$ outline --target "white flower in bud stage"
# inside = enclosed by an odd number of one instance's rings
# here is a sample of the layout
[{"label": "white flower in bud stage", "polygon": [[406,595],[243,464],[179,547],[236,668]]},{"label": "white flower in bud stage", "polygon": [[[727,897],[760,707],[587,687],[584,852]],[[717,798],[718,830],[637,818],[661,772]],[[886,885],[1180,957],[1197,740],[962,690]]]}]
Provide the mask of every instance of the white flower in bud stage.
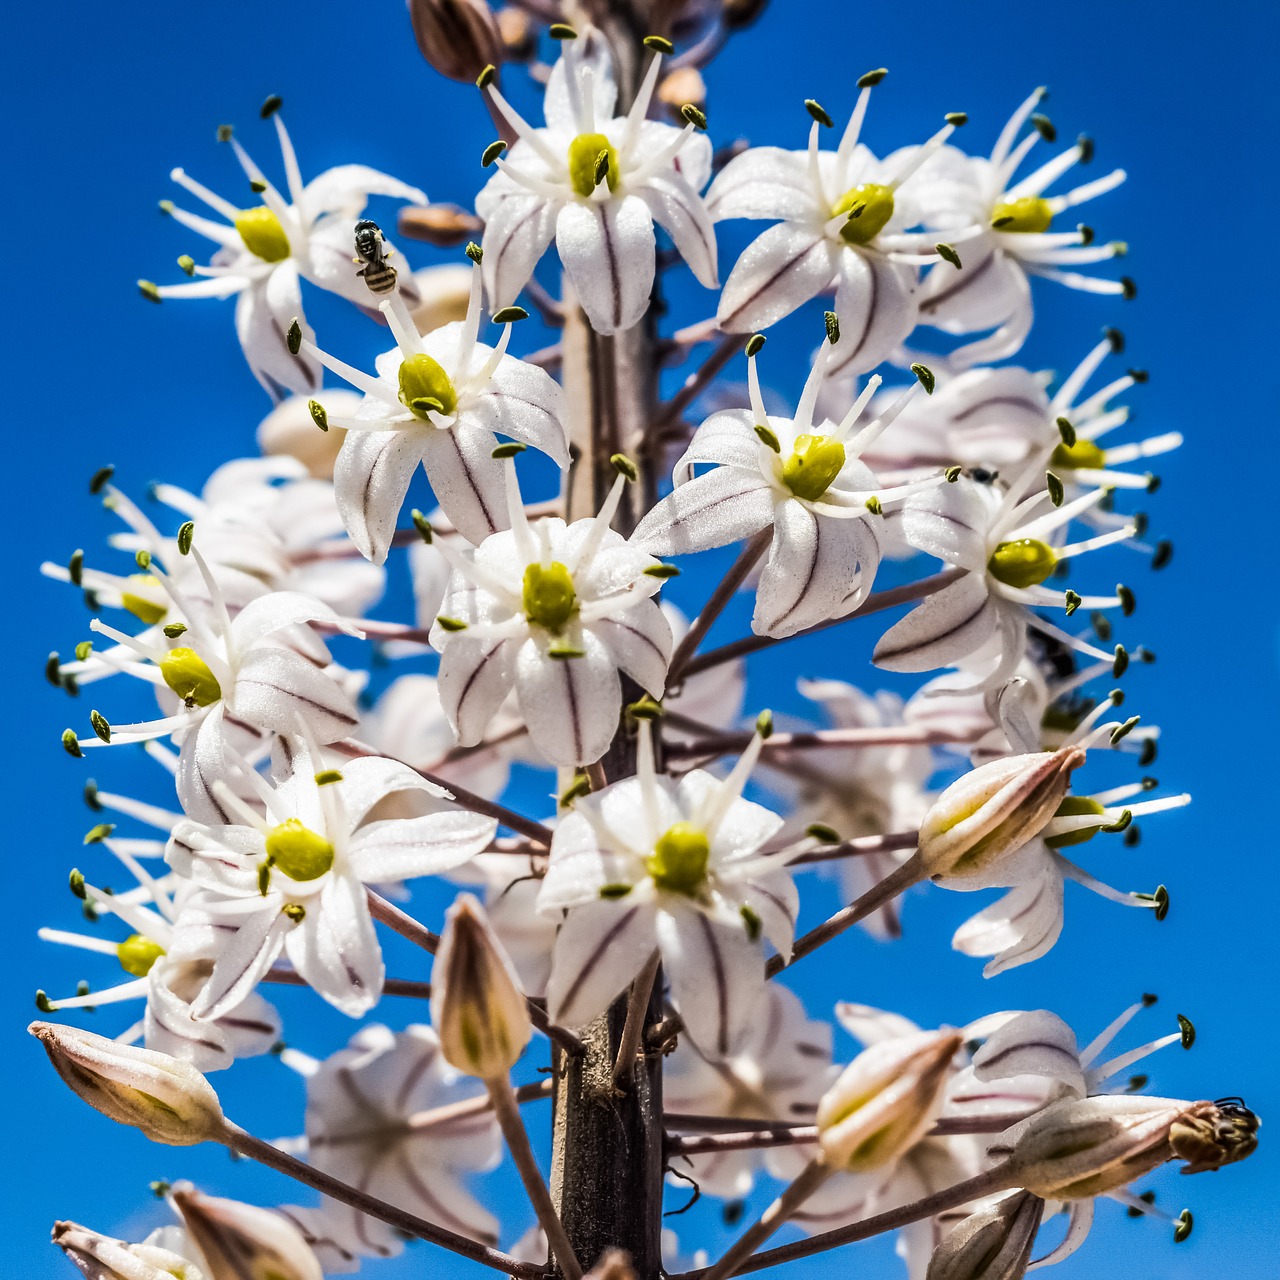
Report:
[{"label": "white flower in bud stage", "polygon": [[562,468],[569,464],[562,388],[543,370],[506,354],[512,325],[507,321],[496,349],[478,341],[481,312],[479,267],[474,268],[467,317],[421,336],[402,298],[394,293],[380,305],[398,345],[376,358],[377,376],[370,376],[328,355],[304,338],[300,346],[366,396],[355,415],[332,420],[347,432],[334,469],[335,497],[347,532],[361,553],[379,565],[385,560],[410,481],[421,463],[439,504],[456,529],[472,544],[507,526],[502,467],[493,456],[497,432],[546,453]]},{"label": "white flower in bud stage", "polygon": [[[345,1047],[321,1062],[287,1049],[283,1060],[307,1078],[306,1130],[307,1158],[314,1166],[386,1202],[408,1210],[444,1228],[488,1244],[497,1243],[499,1222],[465,1187],[466,1175],[494,1168],[500,1159],[501,1137],[492,1112],[480,1106],[473,1112],[428,1118],[431,1112],[486,1097],[483,1087],[445,1062],[436,1033],[430,1026],[412,1024],[399,1033],[377,1024],[361,1028]],[[399,1254],[404,1239],[385,1224],[330,1199],[321,1210],[286,1207],[282,1211],[308,1235],[319,1252],[327,1239],[331,1253],[345,1251],[374,1258]]]},{"label": "white flower in bud stage", "polygon": [[1132,597],[1122,588],[1113,596],[1083,596],[1042,586],[1059,565],[1084,553],[1133,539],[1137,530],[1133,524],[1070,544],[1061,539],[1067,524],[1101,504],[1107,491],[1097,488],[1037,516],[1036,510],[1051,503],[1050,493],[1041,487],[1026,496],[1045,467],[1038,458],[1027,465],[1007,489],[963,477],[909,497],[900,514],[901,530],[911,545],[964,571],[961,577],[930,596],[886,632],[875,648],[873,660],[881,668],[901,672],[926,672],[965,661],[999,657],[980,683],[984,687],[1005,683],[1026,653],[1028,627],[1098,660],[1111,660],[1114,656],[1048,622],[1036,610],[1044,608],[1132,609]]},{"label": "white flower in bud stage", "polygon": [[438,683],[441,701],[463,747],[477,744],[513,689],[534,747],[551,763],[567,767],[591,763],[604,754],[617,729],[621,700],[621,671],[656,698],[662,696],[672,645],[671,627],[653,599],[663,580],[647,572],[659,565],[655,559],[609,527],[627,477],[620,473],[598,516],[569,524],[553,516],[528,523],[518,492],[513,464],[508,460],[508,505],[512,529],[487,537],[474,551],[458,552],[446,542],[439,545],[454,569],[441,614],[430,632],[431,645],[441,654]]},{"label": "white flower in bud stage", "polygon": [[[363,165],[338,165],[304,185],[290,138],[278,114],[274,119],[285,170],[288,199],[269,182],[233,136],[227,136],[245,173],[264,203],[248,209],[240,209],[175,168],[170,177],[228,221],[221,223],[163,202],[162,209],[177,221],[220,246],[208,267],[190,266],[192,275],[203,277],[191,283],[157,287],[145,281],[142,285],[145,295],[156,299],[237,296],[236,333],[254,376],[277,402],[290,391],[312,393],[320,389],[321,369],[314,359],[290,352],[287,334],[293,321],[303,316],[300,279],[367,307],[370,296],[353,260],[353,226],[373,194],[426,204],[422,191]],[[402,271],[401,286],[417,299],[417,288],[409,271]]]},{"label": "white flower in bud stage", "polygon": [[554,917],[567,912],[556,944],[547,995],[549,1017],[562,1025],[580,1027],[605,1010],[658,952],[688,1034],[704,1055],[718,1059],[736,1052],[755,1015],[765,979],[765,938],[786,958],[790,953],[799,896],[785,866],[791,851],[761,852],[782,827],[782,818],[741,796],[763,742],[758,734],[725,780],[695,769],[677,781],[655,774],[648,722],[641,722],[636,775],[581,798],[557,826],[538,910]]},{"label": "white flower in bud stage", "polygon": [[[1007,122],[989,159],[968,156],[950,147],[931,156],[917,178],[916,187],[927,225],[944,235],[954,228],[979,227],[979,237],[966,241],[960,271],[934,266],[920,289],[919,320],[954,335],[994,329],[991,335],[953,351],[949,360],[956,368],[1010,356],[1021,347],[1034,319],[1029,277],[1047,278],[1093,294],[1131,296],[1133,287],[1128,280],[1112,280],[1060,269],[1111,260],[1126,251],[1123,243],[1093,244],[1093,230],[1082,225],[1070,231],[1051,231],[1054,218],[1120,185],[1126,177],[1121,169],[1056,196],[1045,196],[1046,190],[1073,167],[1092,158],[1093,144],[1085,138],[1018,181],[1013,176],[1041,137],[1052,142],[1055,132],[1046,119],[1031,115],[1045,92],[1037,89]],[[1017,136],[1030,117],[1035,128],[1019,142]]]},{"label": "white flower in bud stage", "polygon": [[[778,983],[768,985],[739,1049],[727,1060],[709,1060],[685,1037],[664,1062],[663,1095],[665,1111],[795,1125],[810,1124],[822,1096],[839,1070],[831,1062],[831,1029],[828,1023],[809,1019],[798,997]],[[750,1193],[759,1169],[784,1182],[796,1177],[815,1152],[814,1144],[791,1144],[754,1150],[735,1150],[673,1157],[673,1182],[691,1178],[704,1194],[736,1199]]]},{"label": "white flower in bud stage", "polygon": [[[950,122],[925,144],[880,162],[859,140],[871,88],[884,73],[869,73],[836,152],[819,150],[820,124],[815,114],[807,152],[757,146],[730,161],[711,185],[706,204],[714,221],[743,218],[779,221],[744,250],[725,284],[717,316],[725,332],[748,333],[768,327],[813,297],[833,288],[843,341],[833,356],[833,371],[866,372],[890,357],[916,326],[918,264],[937,261],[936,235],[907,231],[921,221],[922,210],[912,198],[910,179],[955,129]],[[957,243],[972,232],[963,231],[950,237]]]},{"label": "white flower in bud stage", "polygon": [[54,1224],[52,1241],[89,1280],[218,1280],[215,1276],[205,1270],[197,1249],[184,1230],[174,1227],[160,1228],[140,1243],[132,1243],[109,1237],[73,1222],[59,1221]]},{"label": "white flower in bud stage", "polygon": [[[701,424],[673,472],[675,488],[640,521],[631,541],[654,555],[684,554],[723,546],[773,528],[769,552],[758,586],[752,626],[755,633],[783,637],[854,608],[870,590],[880,559],[881,503],[914,494],[919,486],[883,489],[858,455],[891,423],[916,390],[912,387],[884,414],[850,435],[879,380],[875,378],[838,424],[812,421],[815,400],[833,352],[840,348],[827,341],[818,352],[793,419],[767,415],[762,401],[754,350],[749,359],[751,409],[721,411]],[[711,464],[711,471],[694,475],[699,464]]]},{"label": "white flower in bud stage", "polygon": [[[366,897],[365,884],[399,881],[455,868],[488,845],[497,825],[491,820],[448,806],[448,794],[399,762],[369,756],[343,763],[341,770],[317,768],[319,749],[298,739],[281,739],[283,781],[272,787],[246,766],[241,772],[254,786],[262,812],[244,803],[224,784],[215,784],[219,800],[240,824],[217,826],[188,821],[175,827],[167,856],[174,869],[209,892],[199,905],[233,935],[225,941],[206,985],[192,1006],[196,1019],[214,1019],[244,998],[283,950],[294,967],[320,995],[349,1016],[360,1016],[375,1004],[381,992],[384,968]],[[374,808],[390,794],[403,790],[434,804],[420,817],[366,821]]]},{"label": "white flower in bud stage", "polygon": [[205,1196],[188,1184],[181,1184],[173,1189],[171,1202],[181,1216],[186,1237],[203,1262],[205,1271],[214,1279],[244,1276],[246,1280],[323,1280],[322,1266],[295,1225],[276,1211],[220,1197]]},{"label": "white flower in bud stage", "polygon": [[655,273],[655,222],[665,230],[699,282],[711,289],[718,285],[714,229],[699,193],[711,174],[711,144],[691,120],[683,130],[646,118],[660,68],[661,54],[654,52],[628,115],[614,117],[617,90],[607,44],[596,30],[588,28],[563,42],[561,56],[552,69],[544,97],[545,128],[533,128],[508,104],[490,80],[483,86],[495,112],[505,119],[519,139],[475,201],[478,215],[486,221],[483,240],[486,290],[492,306],[512,304],[553,238],[577,299],[596,333],[609,336],[636,325],[648,309]]}]

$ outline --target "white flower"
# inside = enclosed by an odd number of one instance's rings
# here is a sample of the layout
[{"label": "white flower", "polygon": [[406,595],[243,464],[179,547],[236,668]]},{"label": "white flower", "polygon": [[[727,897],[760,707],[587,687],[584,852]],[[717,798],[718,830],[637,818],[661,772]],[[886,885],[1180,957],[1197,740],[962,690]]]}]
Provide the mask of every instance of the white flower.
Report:
[{"label": "white flower", "polygon": [[[145,281],[143,291],[154,298],[228,297],[237,294],[236,330],[254,376],[277,401],[290,391],[313,393],[320,388],[320,366],[288,348],[287,333],[293,320],[302,318],[301,278],[367,307],[370,296],[353,260],[353,227],[371,195],[383,195],[420,204],[427,202],[423,192],[366,166],[346,165],[330,169],[304,185],[290,138],[278,114],[274,118],[285,170],[288,199],[269,182],[233,137],[228,138],[247,177],[261,191],[262,205],[242,210],[189,177],[180,167],[170,177],[228,221],[224,224],[165,203],[162,208],[183,225],[220,245],[209,267],[193,266],[191,273],[203,278],[188,284],[157,287]],[[410,274],[403,271],[404,285],[416,293]]]},{"label": "white flower", "polygon": [[764,939],[789,956],[799,898],[785,864],[789,852],[762,854],[762,847],[781,829],[783,819],[741,796],[763,740],[757,735],[726,780],[696,769],[677,781],[655,775],[647,721],[640,724],[637,775],[580,799],[557,827],[538,906],[546,914],[567,913],[556,944],[547,995],[551,1021],[577,1028],[604,1010],[659,951],[674,1001],[696,1046],[708,1057],[722,1058],[738,1049],[757,1007],[765,977]]},{"label": "white flower", "polygon": [[89,1280],[216,1280],[204,1267],[199,1252],[184,1230],[174,1227],[166,1227],[153,1232],[142,1243],[130,1243],[104,1235],[73,1222],[61,1221],[54,1224],[52,1241]]},{"label": "white flower", "polygon": [[[731,1117],[752,1121],[775,1121],[781,1125],[807,1124],[813,1119],[818,1103],[839,1070],[831,1064],[831,1029],[828,1023],[808,1019],[798,997],[778,983],[770,983],[738,1051],[724,1061],[709,1061],[687,1037],[664,1062],[663,1093],[665,1111]],[[816,1150],[812,1143],[680,1156],[674,1170],[682,1179],[686,1171],[704,1194],[736,1199],[750,1193],[760,1167],[773,1177],[787,1182],[797,1176]]]},{"label": "white flower", "polygon": [[890,671],[923,672],[973,659],[976,663],[998,655],[999,659],[981,682],[985,687],[1005,682],[1026,653],[1028,627],[1095,658],[1108,661],[1113,656],[1058,628],[1035,612],[1042,608],[1132,609],[1132,598],[1122,590],[1111,596],[1081,596],[1042,585],[1059,564],[1081,554],[1132,538],[1137,530],[1132,524],[1080,542],[1061,544],[1059,530],[1100,503],[1107,492],[1098,488],[1037,516],[1035,510],[1050,503],[1050,493],[1043,488],[1026,497],[1034,479],[1043,475],[1043,461],[1034,459],[1006,490],[962,476],[953,483],[937,486],[909,498],[900,515],[902,531],[911,545],[964,571],[964,575],[927,598],[885,633],[874,650],[875,664]]},{"label": "white flower", "polygon": [[[1018,181],[1013,176],[1038,140],[1054,141],[1055,131],[1046,119],[1031,114],[1045,92],[1038,89],[1022,104],[1006,124],[989,159],[970,157],[950,147],[930,157],[915,186],[927,225],[945,234],[953,227],[979,227],[978,237],[965,241],[960,271],[935,266],[920,288],[920,321],[956,335],[994,329],[991,335],[953,351],[949,359],[956,368],[1007,357],[1018,350],[1031,327],[1033,312],[1029,277],[1040,277],[1095,294],[1133,296],[1133,282],[1100,278],[1062,269],[1110,260],[1125,253],[1124,243],[1093,244],[1093,231],[1083,225],[1069,231],[1049,230],[1055,217],[1116,187],[1126,179],[1122,169],[1053,197],[1043,193],[1075,165],[1092,158],[1093,144],[1085,138]],[[1019,142],[1016,137],[1030,116],[1035,128]]]},{"label": "white flower", "polygon": [[[656,555],[684,554],[729,544],[772,527],[773,533],[757,592],[752,626],[755,633],[783,637],[854,608],[870,590],[880,559],[878,524],[881,502],[911,493],[916,489],[882,489],[858,455],[890,423],[915,392],[914,386],[895,405],[850,438],[851,432],[879,381],[874,378],[839,424],[813,422],[815,398],[836,345],[826,341],[818,353],[792,420],[766,414],[756,368],[757,343],[749,356],[751,409],[716,412],[699,427],[673,473],[675,488],[640,521],[632,542]],[[715,469],[695,476],[698,464],[710,464]]]},{"label": "white flower", "polygon": [[[749,333],[771,325],[814,296],[835,287],[835,309],[843,336],[832,367],[851,372],[868,371],[893,354],[917,323],[917,264],[937,261],[936,236],[906,231],[921,220],[906,183],[955,129],[950,122],[923,146],[880,162],[858,141],[871,89],[884,73],[871,73],[862,79],[862,90],[836,152],[818,150],[819,123],[815,112],[807,153],[768,147],[752,148],[726,165],[708,191],[707,206],[713,219],[748,218],[778,221],[745,249],[726,282],[718,310],[719,327],[728,332]],[[951,235],[957,243],[968,233]]]},{"label": "white flower", "polygon": [[548,761],[565,766],[591,763],[602,756],[616,732],[621,701],[621,671],[656,698],[662,696],[672,643],[670,626],[653,597],[663,580],[646,572],[658,563],[609,527],[626,481],[621,473],[598,516],[568,524],[556,517],[527,522],[515,480],[514,466],[509,460],[508,501],[512,529],[488,537],[473,551],[459,552],[444,542],[439,545],[455,569],[441,613],[430,634],[431,644],[441,655],[438,677],[440,698],[462,747],[477,743],[513,688],[533,744]]},{"label": "white flower", "polygon": [[376,378],[336,360],[303,338],[300,346],[366,396],[354,416],[333,421],[347,431],[334,468],[335,494],[344,525],[361,553],[379,565],[385,560],[410,480],[421,462],[438,502],[457,530],[473,545],[506,526],[502,468],[493,456],[498,432],[545,452],[562,467],[569,464],[562,389],[545,371],[506,354],[512,328],[509,320],[495,349],[477,341],[481,314],[479,269],[475,267],[467,317],[421,336],[398,293],[380,303],[398,345],[376,358]]},{"label": "white flower", "polygon": [[483,241],[486,290],[492,306],[512,304],[553,237],[576,296],[596,333],[610,335],[635,326],[648,308],[655,274],[655,221],[666,231],[700,283],[711,289],[717,286],[715,231],[699,194],[711,174],[711,143],[691,121],[683,130],[646,118],[662,60],[655,52],[627,117],[612,116],[618,94],[607,46],[599,33],[589,27],[562,45],[562,54],[552,70],[544,98],[545,128],[533,128],[508,104],[490,81],[484,89],[497,113],[506,120],[519,139],[475,201],[477,213],[486,221]]},{"label": "white flower", "polygon": [[[266,816],[243,802],[224,784],[216,786],[218,800],[239,820],[239,825],[178,824],[166,855],[174,868],[210,892],[200,905],[231,932],[192,1011],[196,1018],[215,1019],[251,991],[282,950],[302,977],[333,1005],[350,1016],[359,1016],[378,1002],[383,978],[381,952],[369,913],[365,885],[435,874],[461,864],[487,845],[497,827],[493,821],[446,805],[448,794],[403,764],[371,756],[345,762],[340,770],[317,770],[318,749],[297,739],[281,739],[288,777],[273,788],[246,767],[240,772],[253,783]],[[366,821],[375,805],[396,791],[411,791],[436,803],[421,817]]]}]

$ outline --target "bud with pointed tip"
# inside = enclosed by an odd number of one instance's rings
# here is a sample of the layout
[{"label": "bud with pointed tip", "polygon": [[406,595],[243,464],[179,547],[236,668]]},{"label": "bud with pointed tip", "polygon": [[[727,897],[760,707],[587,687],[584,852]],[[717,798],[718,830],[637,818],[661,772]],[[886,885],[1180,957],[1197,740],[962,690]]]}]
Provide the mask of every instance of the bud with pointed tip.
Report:
[{"label": "bud with pointed tip", "polygon": [[917,1142],[933,1123],[940,1108],[952,1058],[962,1045],[962,1035],[952,1032],[919,1032],[889,1039],[865,1049],[849,1065],[819,1103],[816,1119],[824,1161],[831,1167],[856,1174],[886,1166]]},{"label": "bud with pointed tip", "polygon": [[278,1212],[228,1199],[206,1196],[192,1188],[176,1190],[172,1199],[192,1240],[207,1263],[210,1280],[298,1280],[323,1280],[322,1266],[296,1226]]},{"label": "bud with pointed tip", "polygon": [[1019,1191],[1008,1195],[965,1218],[952,1229],[935,1249],[930,1259],[925,1280],[1021,1280],[1028,1267],[1034,1242],[1045,1208],[1044,1200],[1027,1192]]},{"label": "bud with pointed tip", "polygon": [[486,67],[500,63],[502,42],[493,14],[485,0],[409,0],[409,13],[419,50],[430,65],[447,78],[464,82],[474,81]]},{"label": "bud with pointed tip", "polygon": [[1214,1170],[1224,1165],[1244,1159],[1256,1149],[1260,1119],[1236,1097],[1212,1102],[1198,1102],[1189,1107],[1174,1123],[1170,1132],[1170,1140],[1175,1156],[1188,1162],[1181,1171],[1188,1174]]},{"label": "bud with pointed tip", "polygon": [[1018,850],[1041,832],[1054,815],[1069,788],[1071,773],[1085,761],[1085,750],[1075,745],[1052,752],[1038,752],[1001,758],[975,768],[945,789],[926,813],[920,828],[919,856],[930,878],[966,878],[982,874],[999,860]]},{"label": "bud with pointed tip", "polygon": [[212,1280],[189,1259],[167,1249],[146,1243],[132,1244],[110,1237],[69,1221],[55,1222],[51,1241],[65,1252],[66,1258],[91,1280]]},{"label": "bud with pointed tip", "polygon": [[[457,205],[445,203],[404,206],[398,213],[398,232],[403,237],[422,241],[441,248],[449,248],[479,237],[483,229],[483,221]],[[430,268],[414,275],[423,293],[432,277]],[[462,310],[464,315],[466,299],[464,295]],[[469,271],[468,286],[464,293],[469,295]]]},{"label": "bud with pointed tip", "polygon": [[78,1028],[36,1021],[27,1029],[42,1042],[48,1057],[65,1083],[85,1101],[115,1121],[139,1128],[154,1141],[171,1145],[192,1145],[217,1138],[225,1129],[225,1120],[216,1093],[203,1074],[189,1064],[159,1052],[120,1043]]},{"label": "bud with pointed tip", "polygon": [[532,1032],[526,1001],[510,960],[494,933],[478,900],[472,894],[462,894],[449,910],[432,972],[431,1013],[445,1059],[459,1071],[485,1080],[504,1077],[522,1054]]}]

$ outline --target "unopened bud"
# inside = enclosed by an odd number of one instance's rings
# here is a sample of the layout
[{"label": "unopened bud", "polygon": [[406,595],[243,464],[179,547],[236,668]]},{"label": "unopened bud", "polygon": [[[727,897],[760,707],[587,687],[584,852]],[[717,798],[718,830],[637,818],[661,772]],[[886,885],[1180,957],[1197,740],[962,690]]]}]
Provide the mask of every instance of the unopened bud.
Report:
[{"label": "unopened bud", "polygon": [[1260,1119],[1238,1098],[1226,1098],[1213,1102],[1199,1102],[1192,1105],[1174,1123],[1170,1132],[1170,1140],[1175,1156],[1188,1162],[1181,1172],[1189,1174],[1212,1170],[1243,1159],[1256,1149]]},{"label": "unopened bud", "polygon": [[444,265],[415,272],[414,278],[419,288],[420,298],[412,308],[412,315],[420,333],[426,334],[446,324],[465,319],[471,286],[471,267],[464,265]]},{"label": "unopened bud", "polygon": [[473,82],[487,65],[497,65],[501,59],[501,40],[495,19],[485,0],[409,0],[409,13],[419,49],[428,64],[447,78],[463,82]]},{"label": "unopened bud", "polygon": [[884,1167],[912,1146],[935,1121],[949,1073],[950,1062],[962,1044],[962,1036],[953,1032],[919,1032],[872,1045],[857,1056],[820,1101],[816,1118],[823,1158],[833,1168],[855,1174]]},{"label": "unopened bud", "polygon": [[1073,745],[1054,752],[1040,752],[1001,758],[975,768],[945,789],[926,813],[920,829],[919,856],[928,875],[933,878],[977,876],[987,870],[994,862],[1016,851],[1041,832],[1056,812],[1069,787],[1071,772],[1085,761],[1085,750]]},{"label": "unopened bud", "polygon": [[59,1221],[53,1226],[52,1241],[88,1280],[172,1280],[176,1277],[194,1277],[200,1274],[189,1259],[164,1248],[148,1244],[132,1244],[110,1237],[69,1221]]},{"label": "unopened bud", "polygon": [[402,237],[426,242],[436,247],[449,248],[478,237],[483,231],[483,221],[457,205],[442,203],[422,206],[410,205],[401,208],[398,217],[398,232]]},{"label": "unopened bud", "polygon": [[463,893],[449,910],[432,973],[431,1013],[445,1059],[459,1071],[484,1079],[503,1077],[518,1060],[532,1033],[526,1002],[511,962],[490,926],[481,905],[473,895]]},{"label": "unopened bud", "polygon": [[584,1276],[584,1280],[636,1280],[637,1274],[631,1264],[630,1256],[623,1250],[609,1247],[600,1257],[594,1267]]},{"label": "unopened bud", "polygon": [[277,1212],[228,1199],[206,1196],[193,1189],[175,1190],[173,1201],[191,1238],[208,1264],[208,1272],[213,1280],[224,1277],[240,1280],[323,1280],[322,1266],[296,1226]]},{"label": "unopened bud", "polygon": [[935,1249],[930,1259],[925,1280],[1021,1280],[1027,1270],[1033,1245],[1044,1211],[1044,1201],[1028,1192],[1016,1192],[1003,1197],[994,1204],[967,1217],[954,1227]]},{"label": "unopened bud", "polygon": [[42,1042],[48,1057],[65,1083],[85,1101],[115,1121],[139,1128],[154,1141],[172,1145],[193,1145],[217,1137],[226,1126],[217,1095],[202,1073],[189,1064],[159,1052],[120,1043],[78,1028],[36,1021],[27,1029]]},{"label": "unopened bud", "polygon": [[687,66],[674,70],[662,78],[657,89],[657,97],[672,118],[683,124],[682,108],[689,103],[705,111],[707,91],[702,75],[695,67]]},{"label": "unopened bud", "polygon": [[495,18],[507,61],[527,62],[536,55],[537,28],[531,15],[515,5],[509,5],[499,10]]},{"label": "unopened bud", "polygon": [[[308,396],[300,395],[287,398],[274,408],[260,423],[257,429],[257,442],[260,450],[267,455],[293,457],[303,464],[311,476],[325,480],[332,479],[336,459],[346,433],[338,427],[325,431],[319,430]],[[327,422],[329,414],[339,417],[352,416],[364,398],[358,393],[344,389],[325,389],[316,403],[321,405]]]}]

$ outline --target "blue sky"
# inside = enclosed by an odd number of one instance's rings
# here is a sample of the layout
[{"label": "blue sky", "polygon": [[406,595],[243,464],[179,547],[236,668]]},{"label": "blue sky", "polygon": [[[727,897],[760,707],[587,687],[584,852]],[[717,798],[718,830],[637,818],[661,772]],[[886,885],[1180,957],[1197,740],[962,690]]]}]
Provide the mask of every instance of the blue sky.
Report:
[{"label": "blue sky", "polygon": [[[887,1004],[930,1026],[999,1008],[1052,1007],[1088,1038],[1143,990],[1163,997],[1141,1026],[1154,1036],[1183,1011],[1200,1031],[1193,1053],[1169,1050],[1152,1065],[1153,1090],[1181,1097],[1241,1093],[1265,1117],[1277,1115],[1276,932],[1264,870],[1271,851],[1269,727],[1277,716],[1278,603],[1255,575],[1274,534],[1274,501],[1242,484],[1273,462],[1269,376],[1275,273],[1266,217],[1277,197],[1263,56],[1279,34],[1274,5],[1077,1],[1069,7],[966,8],[928,0],[903,8],[778,0],[709,72],[712,135],[799,146],[808,122],[800,102],[814,95],[838,116],[851,106],[855,76],[875,65],[892,69],[873,105],[866,140],[882,151],[928,136],[944,111],[969,111],[969,145],[985,150],[1008,113],[1036,83],[1052,87],[1048,108],[1064,138],[1093,134],[1100,168],[1123,164],[1131,180],[1089,214],[1102,237],[1127,239],[1140,297],[1128,305],[1044,289],[1027,361],[1037,368],[1073,365],[1105,323],[1121,325],[1152,382],[1134,396],[1139,430],[1186,432],[1188,445],[1163,463],[1152,525],[1178,544],[1174,564],[1161,578],[1117,560],[1142,602],[1131,633],[1160,657],[1128,680],[1134,705],[1162,726],[1160,781],[1196,793],[1192,809],[1147,823],[1139,849],[1099,848],[1089,865],[1127,888],[1168,884],[1174,905],[1166,924],[1069,891],[1067,935],[1049,958],[988,983],[947,942],[973,904],[935,890],[907,904],[908,941],[892,949],[851,936],[796,984],[814,1014],[834,997]],[[132,289],[135,278],[177,279],[173,258],[200,248],[155,212],[176,163],[223,191],[238,191],[229,154],[214,142],[215,125],[230,120],[261,162],[275,159],[257,104],[279,92],[307,173],[359,159],[464,205],[474,195],[492,126],[471,90],[443,82],[420,63],[400,4],[231,0],[211,9],[141,0],[128,6],[67,6],[11,40],[3,84],[11,194],[4,208],[10,537],[5,573],[7,876],[3,905],[8,973],[3,992],[6,1272],[24,1277],[68,1274],[46,1237],[53,1218],[67,1216],[115,1233],[143,1232],[161,1216],[146,1190],[150,1178],[190,1176],[215,1191],[267,1202],[290,1191],[261,1170],[231,1166],[219,1149],[163,1150],[89,1112],[63,1091],[24,1032],[35,988],[72,986],[87,966],[34,940],[40,922],[74,927],[76,910],[64,887],[89,819],[77,796],[89,769],[64,757],[57,733],[90,704],[66,705],[38,674],[49,648],[68,650],[86,633],[76,600],[35,574],[39,560],[98,545],[109,526],[85,492],[88,475],[107,461],[138,494],[155,478],[197,487],[217,462],[252,450],[252,431],[266,406],[233,341],[229,304],[146,305]],[[1154,1179],[1162,1205],[1195,1207],[1197,1234],[1176,1250],[1161,1229],[1103,1208],[1090,1246],[1058,1273],[1071,1277],[1270,1276],[1279,1161],[1264,1129],[1262,1150],[1246,1165],[1210,1177]],[[832,633],[790,647],[755,673],[750,705],[795,705],[785,690],[796,675],[837,674],[864,681],[873,634]],[[250,1063],[218,1081],[233,1117],[268,1136],[296,1128],[302,1099],[296,1082],[271,1061]],[[323,1053],[341,1044],[350,1025],[302,993],[285,993],[286,1034],[299,1047]],[[813,328],[781,327],[767,374],[783,393],[797,391]],[[100,782],[122,791],[155,783],[135,760],[115,751],[92,761]],[[366,1274],[462,1273],[465,1267],[417,1246],[400,1262]],[[798,1267],[816,1278],[884,1258],[884,1243]],[[708,1210],[677,1221],[690,1245],[724,1240]],[[702,290],[677,283],[673,315],[682,324],[706,314]],[[388,947],[389,972],[420,977],[416,955]],[[421,1012],[389,999],[382,1012],[396,1026]],[[721,239],[726,259],[745,242],[739,227]],[[516,1187],[499,1178],[492,1194],[518,1206]],[[835,902],[830,887],[814,894],[814,915]],[[411,246],[414,264],[445,258]]]}]

